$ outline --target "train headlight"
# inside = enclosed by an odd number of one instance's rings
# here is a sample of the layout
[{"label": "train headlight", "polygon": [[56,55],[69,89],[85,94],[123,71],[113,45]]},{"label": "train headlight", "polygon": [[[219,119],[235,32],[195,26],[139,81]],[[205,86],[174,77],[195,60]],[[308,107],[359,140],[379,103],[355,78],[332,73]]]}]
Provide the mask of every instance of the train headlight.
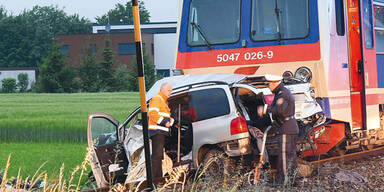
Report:
[{"label": "train headlight", "polygon": [[284,77],[282,78],[288,79],[292,77],[293,77],[293,73],[290,71],[285,71],[282,76]]},{"label": "train headlight", "polygon": [[301,80],[305,82],[310,82],[310,81],[312,78],[312,73],[310,69],[306,67],[301,67],[297,69],[294,76],[295,78]]}]

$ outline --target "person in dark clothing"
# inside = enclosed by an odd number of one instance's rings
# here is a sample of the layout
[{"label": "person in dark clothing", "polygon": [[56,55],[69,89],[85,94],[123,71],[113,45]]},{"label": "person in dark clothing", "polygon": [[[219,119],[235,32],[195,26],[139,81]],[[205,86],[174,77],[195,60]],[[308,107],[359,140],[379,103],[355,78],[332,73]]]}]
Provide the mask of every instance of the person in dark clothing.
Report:
[{"label": "person in dark clothing", "polygon": [[274,124],[277,128],[277,132],[279,144],[278,162],[278,166],[279,184],[285,184],[289,181],[289,177],[292,176],[297,167],[297,162],[296,145],[299,129],[296,121],[294,116],[295,112],[295,103],[294,98],[292,94],[281,82],[282,77],[278,76],[270,75],[265,75],[266,80],[269,84],[268,86],[275,95],[273,103],[269,107],[259,106],[258,109],[258,114],[261,116],[267,113],[272,113]]}]

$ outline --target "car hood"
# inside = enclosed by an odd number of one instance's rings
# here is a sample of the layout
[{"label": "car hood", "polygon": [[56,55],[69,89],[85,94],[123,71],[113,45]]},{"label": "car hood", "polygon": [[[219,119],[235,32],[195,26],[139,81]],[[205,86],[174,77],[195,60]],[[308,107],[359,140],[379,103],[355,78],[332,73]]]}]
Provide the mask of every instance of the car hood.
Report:
[{"label": "car hood", "polygon": [[146,100],[148,101],[157,94],[160,90],[161,85],[166,82],[170,83],[172,85],[173,89],[184,86],[198,83],[202,83],[210,81],[214,81],[225,82],[225,83],[230,84],[238,82],[246,78],[247,76],[248,75],[234,74],[187,74],[189,75],[184,75],[168,77],[162,79],[156,82],[146,94]]}]

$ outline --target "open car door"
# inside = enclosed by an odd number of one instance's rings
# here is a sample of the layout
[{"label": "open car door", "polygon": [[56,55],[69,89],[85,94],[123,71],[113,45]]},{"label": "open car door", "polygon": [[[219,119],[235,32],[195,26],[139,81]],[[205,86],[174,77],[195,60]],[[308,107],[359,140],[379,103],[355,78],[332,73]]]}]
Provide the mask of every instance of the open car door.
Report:
[{"label": "open car door", "polygon": [[128,168],[128,161],[125,150],[123,146],[122,137],[118,131],[119,122],[109,115],[102,113],[95,113],[89,115],[88,122],[87,134],[89,150],[91,158],[90,159],[90,164],[98,186],[100,187],[107,186],[114,183],[119,182],[121,183],[125,181],[127,168]]}]

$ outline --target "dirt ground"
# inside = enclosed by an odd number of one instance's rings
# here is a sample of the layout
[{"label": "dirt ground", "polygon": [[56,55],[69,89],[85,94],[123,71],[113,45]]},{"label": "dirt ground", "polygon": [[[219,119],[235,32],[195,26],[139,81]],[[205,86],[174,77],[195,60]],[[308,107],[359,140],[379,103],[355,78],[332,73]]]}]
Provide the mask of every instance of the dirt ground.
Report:
[{"label": "dirt ground", "polygon": [[[281,186],[277,187],[267,184],[259,187],[259,191],[345,191],[349,192],[356,191],[384,191],[384,156],[383,155],[345,162],[341,160],[337,162],[327,162],[318,167],[313,173],[311,177],[299,179],[296,179],[295,184],[291,183],[287,186]],[[252,188],[247,187],[239,190],[247,191],[252,189]]]},{"label": "dirt ground", "polygon": [[384,191],[384,155],[379,156],[375,156],[357,160],[351,160],[347,162],[340,161],[336,162],[328,162],[324,163],[317,168],[309,178],[296,178],[294,182],[290,182],[285,186],[275,186],[272,181],[267,182],[263,181],[259,186],[252,186],[248,184],[246,175],[239,175],[231,179],[232,181],[225,183],[216,178],[196,182],[192,188],[190,183],[183,189],[186,191],[269,191],[273,192],[278,191],[344,191],[348,192],[361,191]]}]

